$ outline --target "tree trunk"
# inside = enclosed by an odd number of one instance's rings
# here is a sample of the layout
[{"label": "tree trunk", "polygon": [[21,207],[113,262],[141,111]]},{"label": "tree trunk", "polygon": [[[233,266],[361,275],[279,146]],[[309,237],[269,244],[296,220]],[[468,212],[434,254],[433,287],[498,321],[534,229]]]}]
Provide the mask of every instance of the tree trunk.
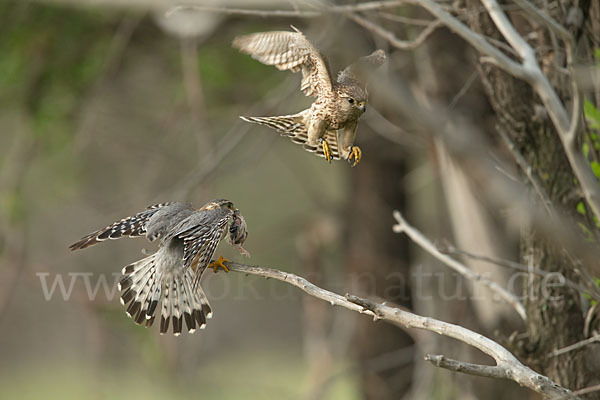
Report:
[{"label": "tree trunk", "polygon": [[[481,64],[478,70],[502,129],[506,130],[539,178],[547,194],[554,204],[566,211],[583,224],[588,223],[576,214],[577,203],[582,200],[576,181],[564,152],[558,135],[535,94],[528,84],[513,78],[489,64]],[[598,360],[598,352],[589,347],[547,359],[547,353],[584,339],[584,319],[580,295],[573,290],[563,287],[544,290],[542,277],[532,276],[524,287],[527,296],[526,307],[528,318],[526,339],[518,343],[518,354],[531,366],[557,383],[570,389],[575,390],[599,383],[598,368],[590,368]],[[549,271],[557,271],[574,280],[578,279],[574,272],[576,256],[555,248],[533,231],[524,226],[521,244],[522,257],[532,257],[530,261],[536,266]],[[546,30],[534,27],[515,16],[511,16],[515,25],[524,37],[535,31],[537,39],[538,59],[544,71],[563,99],[569,93],[560,73],[556,72],[555,63],[564,67],[564,60],[560,59],[562,52],[553,53],[550,39]],[[502,37],[489,17],[483,13],[469,13],[468,22],[473,30],[501,41]],[[583,7],[588,2],[563,1],[563,9],[568,10],[578,5]],[[481,7],[479,1],[467,0],[467,8]],[[566,15],[551,15],[566,26]],[[600,399],[600,393],[588,395],[587,399]],[[586,54],[587,61],[591,61],[591,54]]]},{"label": "tree trunk", "polygon": [[[399,151],[389,152],[382,149],[391,145],[363,125],[358,143],[362,148],[364,156],[360,164],[352,170],[351,179],[352,189],[351,200],[347,214],[347,234],[346,243],[350,291],[372,297],[376,296],[406,307],[410,307],[409,267],[407,241],[404,237],[392,234],[392,208],[404,209],[405,197],[401,181],[406,169]],[[399,399],[408,391],[412,377],[413,341],[404,331],[392,325],[380,323],[376,324],[366,318],[361,318],[357,325],[354,349],[361,368],[363,398],[376,400]],[[373,361],[385,359],[384,355],[393,352],[398,365],[392,367]],[[406,353],[399,357],[396,351],[407,347]]]}]

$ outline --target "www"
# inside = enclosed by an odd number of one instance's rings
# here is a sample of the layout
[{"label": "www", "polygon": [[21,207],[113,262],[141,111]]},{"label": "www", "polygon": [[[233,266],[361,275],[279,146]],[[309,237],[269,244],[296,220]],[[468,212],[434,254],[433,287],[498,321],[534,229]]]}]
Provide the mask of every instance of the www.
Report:
[{"label": "www", "polygon": [[59,288],[64,301],[69,301],[71,297],[77,278],[80,277],[83,279],[87,295],[90,301],[94,301],[101,287],[102,287],[106,296],[107,300],[111,301],[114,297],[117,291],[117,286],[120,275],[119,273],[112,273],[113,280],[112,285],[108,283],[106,274],[100,274],[93,289],[89,278],[94,274],[90,272],[72,272],[68,273],[70,280],[68,287],[65,283],[63,274],[56,274],[50,288],[48,286],[48,278],[51,273],[45,272],[39,272],[35,274],[40,278],[40,280],[44,296],[46,301],[50,301],[54,295],[57,287]]}]

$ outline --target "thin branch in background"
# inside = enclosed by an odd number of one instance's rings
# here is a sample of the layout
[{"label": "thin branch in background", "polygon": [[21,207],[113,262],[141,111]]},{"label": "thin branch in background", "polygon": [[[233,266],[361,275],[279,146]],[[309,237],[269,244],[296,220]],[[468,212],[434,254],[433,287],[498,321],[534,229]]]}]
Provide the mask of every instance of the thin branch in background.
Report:
[{"label": "thin branch in background", "polygon": [[180,52],[181,58],[182,80],[190,113],[194,126],[195,135],[197,142],[199,159],[202,155],[207,153],[208,144],[206,135],[201,132],[208,131],[207,126],[205,100],[201,78],[200,79],[198,60],[198,38],[194,37],[182,37],[180,40]]},{"label": "thin branch in background", "polygon": [[511,153],[516,162],[527,177],[543,204],[550,216],[555,215],[551,200],[546,193],[534,172],[532,167],[517,149],[516,146],[505,131],[500,125],[496,125],[496,130],[500,136],[504,143]]},{"label": "thin branch in background", "polygon": [[[432,318],[420,316],[400,309],[391,307],[349,294],[342,296],[319,287],[302,277],[275,269],[253,266],[232,262],[225,262],[230,271],[255,275],[278,280],[294,286],[311,296],[328,302],[333,306],[340,306],[353,311],[369,315],[375,320],[384,320],[407,327],[429,331],[461,341],[476,348],[493,358],[496,362],[495,366],[480,366],[489,373],[481,376],[500,377],[513,381],[551,399],[563,398],[568,399],[579,399],[572,392],[556,384],[546,377],[537,373],[521,363],[517,358],[501,345],[486,337],[461,326],[448,323]],[[458,369],[457,371],[467,372],[471,371]],[[434,356],[427,356],[433,359]],[[467,364],[471,366],[476,364]]]},{"label": "thin branch in background", "polygon": [[[422,0],[417,3],[429,12],[484,55],[480,61],[491,63],[513,76],[529,83],[541,99],[558,133],[570,164],[579,182],[585,197],[595,216],[600,218],[600,188],[594,174],[579,150],[576,139],[581,113],[581,102],[576,79],[572,79],[573,95],[574,101],[572,115],[570,121],[562,102],[537,63],[534,51],[518,33],[495,0],[481,0],[493,21],[512,47],[516,50],[522,60],[522,64],[511,59],[487,41],[485,37],[474,32],[462,22],[446,11],[433,0]],[[558,34],[564,41],[567,53],[567,63],[571,71],[574,55],[572,35],[561,26],[526,0],[515,0],[515,2],[533,18],[547,26]]]},{"label": "thin branch in background", "polygon": [[[135,15],[123,17],[116,29],[112,37],[103,62],[103,68],[91,89],[89,89],[90,94],[98,91],[107,80],[114,75],[119,67],[132,36],[138,26],[144,17],[146,13],[140,13]],[[93,127],[97,124],[99,113],[90,113],[89,117],[82,124],[75,134],[74,147],[79,150],[83,149],[90,139],[92,135]],[[82,102],[89,103],[92,101],[92,96],[86,96]],[[86,104],[81,104],[80,109],[86,108]]]},{"label": "thin branch in background", "polygon": [[594,304],[591,305],[586,314],[584,322],[584,328],[583,333],[585,338],[586,337],[590,336],[593,330],[592,326],[592,322],[595,318],[596,312],[600,304],[600,300]]},{"label": "thin branch in background", "polygon": [[397,22],[408,25],[423,26],[429,26],[435,20],[427,19],[420,19],[408,17],[402,15],[392,14],[388,12],[378,12],[377,15],[384,19],[395,22]]},{"label": "thin branch in background", "polygon": [[453,110],[456,105],[461,98],[465,95],[470,88],[473,83],[476,79],[478,75],[478,73],[475,69],[467,79],[459,91],[453,98],[449,104],[448,107],[449,110]]},{"label": "thin branch in background", "polygon": [[600,384],[592,386],[586,388],[580,389],[572,393],[575,395],[583,395],[591,393],[598,391],[600,391]]},{"label": "thin branch in background", "polygon": [[600,294],[595,289],[593,284],[591,288],[586,288],[581,285],[576,283],[571,280],[566,278],[563,274],[556,272],[551,272],[531,266],[527,266],[513,261],[495,258],[483,255],[474,254],[457,248],[451,245],[448,245],[442,249],[438,248],[441,252],[456,255],[461,255],[475,260],[482,261],[504,267],[535,274],[542,277],[552,274],[555,275],[560,275],[564,280],[567,286],[581,293],[588,294],[594,299],[600,302]]},{"label": "thin branch in background", "polygon": [[[176,183],[175,186],[169,189],[170,194],[176,193],[178,198],[187,198],[194,189],[207,179],[210,174],[215,171],[220,164],[237,146],[251,130],[253,126],[238,119],[233,125],[222,137],[214,147],[214,151],[199,160],[198,164],[181,180]],[[291,79],[287,79],[271,91],[268,95],[264,96],[265,100],[258,103],[246,112],[250,115],[263,112],[265,109],[269,109],[286,97],[293,93],[297,84],[295,80]]]},{"label": "thin branch in background", "polygon": [[521,37],[501,10],[495,0],[482,0],[499,30],[523,59],[523,68],[529,71],[528,75],[530,79],[526,80],[535,90],[544,104],[560,138],[566,155],[583,192],[585,198],[596,217],[600,219],[600,187],[594,174],[587,162],[581,153],[577,141],[582,113],[582,101],[577,80],[573,77],[574,47],[574,39],[571,33],[542,11],[526,0],[515,0],[516,4],[520,6],[533,20],[546,26],[563,40],[567,57],[566,61],[568,69],[571,73],[571,81],[573,104],[570,118],[558,95],[542,72],[536,60],[534,51]]},{"label": "thin branch in background", "polygon": [[306,18],[311,18],[320,17],[323,13],[316,11],[303,11],[298,9],[290,10],[267,10],[251,9],[233,8],[213,6],[207,6],[196,4],[190,4],[188,5],[178,5],[169,9],[165,13],[165,17],[170,17],[175,12],[190,10],[220,13],[227,15],[239,15],[265,17],[291,17],[295,18],[299,17]]},{"label": "thin branch in background", "polygon": [[395,210],[393,214],[397,224],[393,226],[394,233],[404,233],[414,242],[431,255],[468,279],[481,284],[489,289],[512,306],[521,318],[525,321],[527,320],[527,315],[524,307],[515,295],[503,288],[497,283],[473,271],[458,261],[443,253],[427,238],[419,231],[408,224],[399,211]]},{"label": "thin branch in background", "polygon": [[527,73],[519,63],[511,59],[498,49],[489,43],[485,37],[473,31],[461,21],[446,11],[437,3],[433,0],[420,0],[418,4],[438,19],[452,31],[461,37],[470,44],[477,50],[489,58],[488,60],[515,77],[522,79],[527,79]]},{"label": "thin branch in background", "polygon": [[[547,212],[541,207],[534,207],[531,203],[531,196],[527,194],[526,187],[520,182],[513,182],[499,175],[487,156],[490,145],[484,134],[463,119],[459,119],[444,109],[433,104],[418,100],[401,77],[392,74],[384,76],[381,70],[372,81],[373,91],[377,93],[379,98],[391,107],[398,110],[410,126],[418,127],[420,135],[426,137],[440,137],[449,150],[451,156],[467,170],[471,180],[479,189],[481,194],[491,207],[511,207],[520,218],[530,220],[533,227],[555,245],[566,248],[572,254],[576,254],[591,271],[600,271],[597,261],[600,255],[599,246],[580,240],[580,229],[569,216],[558,212],[556,218],[548,218]],[[475,35],[469,28],[456,21],[462,28]],[[493,47],[482,38],[483,43],[477,45]],[[422,4],[427,4],[430,0],[423,0]],[[438,13],[441,18],[445,18],[443,13]],[[454,17],[448,16],[454,21]]]},{"label": "thin branch in background", "polygon": [[347,17],[359,25],[386,40],[394,47],[404,50],[414,49],[422,45],[425,41],[435,30],[443,25],[441,21],[437,20],[432,21],[426,28],[422,30],[414,40],[401,40],[396,37],[394,33],[371,21],[356,14],[348,13]]},{"label": "thin branch in background", "polygon": [[592,337],[578,342],[560,349],[553,351],[547,355],[548,359],[554,357],[576,350],[593,343],[600,342],[600,334]]},{"label": "thin branch in background", "polygon": [[489,366],[458,361],[441,355],[426,355],[425,360],[438,367],[457,372],[460,372],[476,376],[489,377],[500,379],[509,379],[508,375],[509,371],[497,368],[497,366]]},{"label": "thin branch in background", "polygon": [[165,16],[168,17],[174,12],[188,9],[201,11],[222,13],[228,15],[240,15],[264,17],[272,17],[315,18],[330,13],[342,13],[375,10],[394,8],[403,4],[415,4],[418,0],[394,0],[390,1],[376,1],[360,3],[348,5],[336,5],[328,7],[321,7],[321,10],[313,11],[301,10],[296,7],[292,10],[270,10],[234,8],[193,4],[181,4],[171,8],[165,12]]},{"label": "thin branch in background", "polygon": [[369,113],[363,117],[364,121],[376,134],[389,141],[399,145],[406,149],[408,151],[412,151],[418,149],[422,149],[426,147],[426,143],[424,139],[415,133],[411,133],[390,121],[377,110],[374,106],[370,106]]}]

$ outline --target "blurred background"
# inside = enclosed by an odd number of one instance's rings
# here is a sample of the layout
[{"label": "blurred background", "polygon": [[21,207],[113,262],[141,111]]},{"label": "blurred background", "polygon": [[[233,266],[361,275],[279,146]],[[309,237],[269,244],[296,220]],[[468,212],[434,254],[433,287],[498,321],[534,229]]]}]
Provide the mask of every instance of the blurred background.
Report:
[{"label": "blurred background", "polygon": [[[402,77],[415,93],[468,118],[485,132],[492,124],[492,112],[476,76],[472,52],[464,42],[440,27],[420,46],[400,51],[341,14],[307,18],[268,17],[182,8],[173,10],[171,2],[155,0],[0,1],[0,398],[103,399],[194,397],[206,399],[392,399],[515,398],[523,393],[514,385],[504,385],[500,395],[494,381],[440,370],[422,361],[427,350],[474,362],[486,359],[451,340],[403,330],[310,298],[283,283],[235,273],[206,273],[202,282],[215,314],[205,330],[176,337],[159,335],[156,326],[146,330],[127,318],[114,291],[120,269],[155,247],[143,239],[120,240],[71,254],[67,247],[84,235],[161,201],[190,201],[197,207],[214,198],[228,198],[241,210],[249,226],[249,261],[225,244],[215,253],[236,261],[293,272],[335,292],[383,298],[421,314],[461,324],[491,336],[498,330],[508,334],[520,325],[513,310],[484,294],[472,302],[468,283],[408,245],[407,239],[392,232],[392,209],[400,209],[409,221],[434,239],[451,239],[461,247],[509,258],[518,257],[518,238],[505,234],[503,210],[483,209],[459,170],[453,169],[433,142],[415,132],[375,90],[370,93],[370,106],[359,127],[356,143],[363,149],[363,160],[355,169],[342,160],[330,165],[267,128],[244,123],[238,115],[286,115],[306,108],[312,102],[299,91],[300,76],[265,66],[231,48],[232,38],[243,33],[299,28],[327,55],[336,73],[355,59],[381,47],[390,55],[381,75]],[[398,25],[397,36],[413,40],[426,25],[425,14],[398,8],[393,15],[422,23]],[[293,9],[294,2],[227,2],[218,6]],[[503,283],[508,279],[504,271],[472,263]]]}]

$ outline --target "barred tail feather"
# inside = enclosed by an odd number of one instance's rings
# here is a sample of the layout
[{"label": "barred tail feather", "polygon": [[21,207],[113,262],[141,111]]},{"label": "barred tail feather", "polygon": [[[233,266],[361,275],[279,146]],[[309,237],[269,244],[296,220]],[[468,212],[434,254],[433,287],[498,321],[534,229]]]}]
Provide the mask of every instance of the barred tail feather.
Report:
[{"label": "barred tail feather", "polygon": [[173,333],[177,336],[182,332],[185,322],[188,332],[192,333],[198,328],[203,329],[210,314],[210,307],[207,299],[200,287],[192,290],[193,275],[191,271],[184,271],[182,267],[166,272],[161,272],[156,264],[158,255],[154,254],[129,265],[122,270],[123,276],[119,283],[119,289],[121,293],[121,303],[127,307],[126,312],[136,323],[149,327],[153,324],[158,306],[162,301],[160,316],[160,334],[168,333],[170,323],[173,328]]},{"label": "barred tail feather", "polygon": [[241,119],[245,121],[262,125],[269,127],[277,131],[284,136],[293,136],[300,130],[305,129],[302,119],[297,116],[299,115],[288,115],[286,116],[255,117],[240,116]]},{"label": "barred tail feather", "polygon": [[[303,121],[306,115],[308,110],[303,111],[303,112],[294,115],[263,117],[249,117],[241,116],[240,118],[245,121],[267,126],[279,132],[283,136],[288,136],[293,143],[303,145],[305,150],[314,153],[318,156],[325,157],[323,150],[321,145],[312,146],[308,144],[308,129]],[[338,147],[338,143],[337,130],[326,131],[325,138],[330,146],[332,153],[332,157],[335,161],[341,159],[340,153]]]},{"label": "barred tail feather", "polygon": [[[291,139],[294,143],[302,145],[305,150],[309,152],[314,153],[320,157],[325,157],[321,143],[314,146],[308,144],[308,135],[307,131],[303,131],[305,132],[300,132]],[[339,160],[341,159],[338,142],[337,131],[331,130],[326,132],[324,138],[328,143],[334,160]]]}]

